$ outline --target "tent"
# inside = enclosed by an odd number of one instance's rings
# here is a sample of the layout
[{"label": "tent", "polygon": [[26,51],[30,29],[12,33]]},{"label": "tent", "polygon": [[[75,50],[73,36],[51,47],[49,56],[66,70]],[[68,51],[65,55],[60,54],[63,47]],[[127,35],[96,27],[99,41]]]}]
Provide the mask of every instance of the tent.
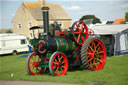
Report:
[{"label": "tent", "polygon": [[113,24],[115,25],[111,24],[113,25],[97,25],[90,27],[93,31],[94,29],[95,34],[100,36],[100,38],[103,42],[105,46],[106,50],[108,56],[115,56],[119,55],[128,54],[128,24]]}]

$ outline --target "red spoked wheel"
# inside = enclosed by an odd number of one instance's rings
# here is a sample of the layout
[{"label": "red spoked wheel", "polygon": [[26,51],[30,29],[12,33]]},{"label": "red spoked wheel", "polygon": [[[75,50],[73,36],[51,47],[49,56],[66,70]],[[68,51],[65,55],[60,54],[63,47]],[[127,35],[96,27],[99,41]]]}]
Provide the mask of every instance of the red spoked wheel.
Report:
[{"label": "red spoked wheel", "polygon": [[90,38],[86,40],[82,46],[81,53],[81,60],[84,67],[90,70],[98,71],[99,70],[103,68],[105,64],[106,58],[106,53],[105,48],[102,42],[97,38]]},{"label": "red spoked wheel", "polygon": [[55,52],[55,54],[54,52],[50,58],[49,65],[49,67],[50,73],[55,76],[61,76],[65,75],[68,69],[68,61],[66,57],[63,53],[59,52]]},{"label": "red spoked wheel", "polygon": [[86,24],[82,21],[78,21],[74,23],[73,26],[73,34],[74,40],[75,40],[77,44],[82,45],[84,41],[88,38],[88,28]]},{"label": "red spoked wheel", "polygon": [[94,36],[95,33],[94,32],[92,29],[88,29],[88,35],[90,36]]},{"label": "red spoked wheel", "polygon": [[44,72],[44,68],[40,68],[38,65],[38,62],[42,61],[41,60],[41,56],[38,54],[34,52],[32,53],[28,56],[26,65],[27,69],[27,72],[30,74],[35,75],[42,74],[40,73]]}]

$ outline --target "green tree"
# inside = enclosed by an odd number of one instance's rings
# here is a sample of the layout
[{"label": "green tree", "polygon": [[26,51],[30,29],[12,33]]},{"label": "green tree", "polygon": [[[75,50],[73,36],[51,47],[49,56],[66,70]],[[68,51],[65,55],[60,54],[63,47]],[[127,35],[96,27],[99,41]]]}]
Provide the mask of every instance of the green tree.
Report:
[{"label": "green tree", "polygon": [[125,18],[128,23],[128,12],[125,13]]},{"label": "green tree", "polygon": [[79,19],[82,20],[93,19],[93,24],[100,23],[101,23],[100,19],[98,18],[94,15],[84,15],[86,16],[81,16],[83,17]]},{"label": "green tree", "polygon": [[114,22],[112,21],[107,21],[106,25],[107,24],[112,24]]}]

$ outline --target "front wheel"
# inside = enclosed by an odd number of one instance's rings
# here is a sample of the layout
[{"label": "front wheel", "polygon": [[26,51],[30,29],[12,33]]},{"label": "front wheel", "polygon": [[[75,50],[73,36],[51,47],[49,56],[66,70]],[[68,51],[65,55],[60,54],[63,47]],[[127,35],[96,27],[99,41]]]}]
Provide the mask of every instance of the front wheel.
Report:
[{"label": "front wheel", "polygon": [[59,52],[56,52],[52,54],[50,58],[49,65],[49,69],[51,74],[55,76],[61,76],[65,75],[68,69],[68,61],[66,57],[63,53]]},{"label": "front wheel", "polygon": [[30,54],[27,59],[26,68],[27,68],[27,72],[32,75],[36,75],[41,74],[44,70],[44,68],[40,68],[38,65],[38,64],[41,60],[41,55],[34,52]]}]

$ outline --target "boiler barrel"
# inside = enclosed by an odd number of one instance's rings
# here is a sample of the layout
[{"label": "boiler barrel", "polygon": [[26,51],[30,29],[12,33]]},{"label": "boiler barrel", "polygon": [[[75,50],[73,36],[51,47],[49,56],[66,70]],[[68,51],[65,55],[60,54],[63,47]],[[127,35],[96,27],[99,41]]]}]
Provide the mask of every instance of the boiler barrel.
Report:
[{"label": "boiler barrel", "polygon": [[57,51],[70,52],[72,52],[76,47],[76,46],[75,42],[70,41],[72,40],[68,40],[61,38],[56,38],[57,47]]},{"label": "boiler barrel", "polygon": [[[62,51],[62,52],[71,52],[76,49],[77,46],[75,42],[72,42],[71,40],[67,40],[62,38],[56,38],[51,40],[45,40],[45,43],[42,42],[41,43],[39,43],[39,45],[41,44],[42,46],[40,46],[40,47],[42,47],[42,48],[38,48],[43,51],[45,48],[47,51],[52,51],[52,52],[55,52],[55,51]],[[39,47],[39,46],[38,46]]]}]

